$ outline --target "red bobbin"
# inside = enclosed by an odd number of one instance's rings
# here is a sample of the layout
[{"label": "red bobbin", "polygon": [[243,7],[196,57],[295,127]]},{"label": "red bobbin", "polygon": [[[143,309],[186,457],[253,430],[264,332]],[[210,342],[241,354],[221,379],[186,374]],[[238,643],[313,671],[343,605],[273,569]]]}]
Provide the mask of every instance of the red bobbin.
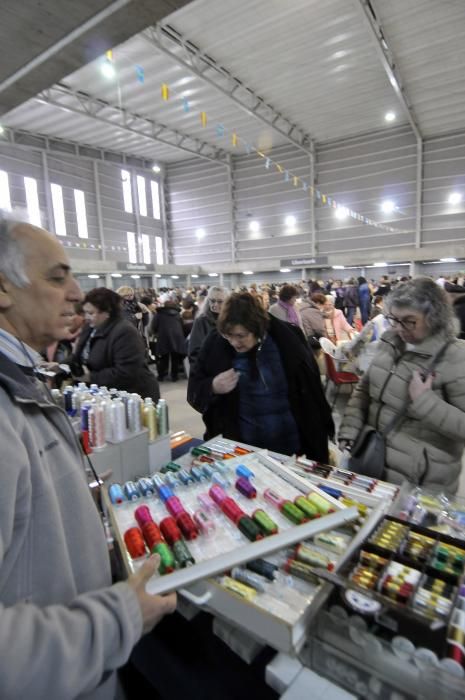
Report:
[{"label": "red bobbin", "polygon": [[133,558],[138,558],[144,556],[146,552],[144,540],[141,530],[137,527],[132,527],[127,530],[124,534],[124,541],[129,554]]},{"label": "red bobbin", "polygon": [[175,519],[172,517],[167,517],[159,522],[160,529],[165,539],[170,546],[176,542],[182,539],[182,534],[176,523]]}]

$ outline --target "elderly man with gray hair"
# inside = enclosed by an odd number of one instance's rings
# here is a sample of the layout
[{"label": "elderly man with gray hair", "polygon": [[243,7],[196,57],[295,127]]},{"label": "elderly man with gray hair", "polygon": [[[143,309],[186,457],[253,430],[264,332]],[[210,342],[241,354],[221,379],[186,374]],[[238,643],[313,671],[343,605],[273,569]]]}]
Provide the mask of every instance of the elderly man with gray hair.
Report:
[{"label": "elderly man with gray hair", "polygon": [[46,386],[38,377],[37,366],[41,359],[39,351],[65,335],[81,293],[63,248],[53,235],[24,221],[20,216],[0,212],[0,437],[2,448],[0,460],[0,671],[2,700],[25,698],[108,700],[115,697],[116,687],[115,669],[124,664],[136,642],[166,614],[173,611],[176,603],[175,594],[164,597],[149,595],[145,590],[146,581],[156,572],[157,557],[150,558],[128,581],[112,585],[105,533],[86,481],[84,461],[76,437],[65,413],[50,399]]},{"label": "elderly man with gray hair", "polygon": [[455,337],[452,308],[445,292],[431,278],[419,277],[396,286],[385,299],[385,316],[391,328],[383,334],[377,351],[368,370],[364,375],[348,404],[339,433],[340,447],[350,447],[365,425],[380,431],[393,424],[394,417],[400,415],[401,419],[386,435],[386,479],[395,483],[405,480],[432,490],[454,494],[458,488],[465,437],[465,342]]}]

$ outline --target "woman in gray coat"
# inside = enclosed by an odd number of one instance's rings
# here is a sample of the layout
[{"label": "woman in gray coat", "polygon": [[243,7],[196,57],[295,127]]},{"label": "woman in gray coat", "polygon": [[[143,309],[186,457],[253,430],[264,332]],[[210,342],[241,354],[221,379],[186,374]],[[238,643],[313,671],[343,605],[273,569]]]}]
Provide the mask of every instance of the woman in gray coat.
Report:
[{"label": "woman in gray coat", "polygon": [[227,292],[224,287],[216,286],[209,287],[209,289],[202,307],[195,319],[188,341],[188,356],[191,369],[192,368],[199,354],[202,344],[212,329],[216,328],[216,323],[224,302],[227,297]]},{"label": "woman in gray coat", "polygon": [[398,426],[386,436],[386,479],[397,484],[405,480],[434,491],[444,491],[450,494],[457,492],[465,439],[465,342],[455,337],[451,305],[445,292],[430,278],[420,277],[394,287],[385,302],[385,314],[391,328],[385,332],[370,366],[357,387],[347,407],[339,433],[340,447],[350,447],[365,424],[382,431],[406,404],[409,410]]}]

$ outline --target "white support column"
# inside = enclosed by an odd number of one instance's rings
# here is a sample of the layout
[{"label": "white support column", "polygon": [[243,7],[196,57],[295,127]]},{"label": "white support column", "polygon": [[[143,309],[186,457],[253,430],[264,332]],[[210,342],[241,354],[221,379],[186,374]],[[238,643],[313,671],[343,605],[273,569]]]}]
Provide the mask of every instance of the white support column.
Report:
[{"label": "white support column", "polygon": [[231,262],[236,262],[236,223],[235,218],[234,195],[233,163],[231,155],[228,156],[228,167],[227,172],[228,182],[229,210],[231,226]]},{"label": "white support column", "polygon": [[311,257],[315,257],[317,248],[316,241],[316,234],[315,211],[315,198],[313,192],[314,192],[315,178],[315,157],[314,153],[309,155],[310,161],[310,180],[311,192],[309,197],[310,201],[310,224],[311,242],[310,247]]},{"label": "white support column", "polygon": [[165,181],[166,181],[165,174],[164,170],[159,182],[159,192],[161,212],[161,220],[163,235],[163,242],[164,264],[171,262],[169,258],[169,251],[168,240],[169,234],[166,210],[166,203],[165,196],[166,192]]},{"label": "white support column", "polygon": [[97,220],[101,249],[101,258],[103,262],[107,259],[106,250],[106,245],[104,231],[102,212],[101,201],[100,184],[98,162],[94,159],[93,164],[94,188],[96,199],[96,204]]},{"label": "white support column", "polygon": [[45,151],[41,151],[41,156],[43,176],[44,188],[46,204],[47,218],[48,219],[46,228],[56,234],[55,222],[54,219],[52,202],[51,195],[51,191],[49,174],[48,165],[47,155]]},{"label": "white support column", "polygon": [[421,243],[422,212],[423,173],[423,141],[421,136],[417,135],[417,147],[416,180],[416,209],[415,232],[415,248],[421,248]]},{"label": "white support column", "polygon": [[111,275],[111,273],[106,273],[105,276],[105,287],[112,290],[113,288],[113,279],[114,279]]}]

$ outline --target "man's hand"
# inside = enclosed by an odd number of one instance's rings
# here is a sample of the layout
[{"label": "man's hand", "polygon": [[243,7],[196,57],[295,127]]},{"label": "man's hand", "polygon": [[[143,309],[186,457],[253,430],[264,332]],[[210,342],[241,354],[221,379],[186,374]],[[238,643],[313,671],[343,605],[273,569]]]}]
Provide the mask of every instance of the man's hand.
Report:
[{"label": "man's hand", "polygon": [[238,382],[240,377],[240,373],[233,369],[230,369],[215,376],[212,383],[212,389],[214,394],[226,394],[231,392],[236,386]]},{"label": "man's hand", "polygon": [[176,593],[172,593],[165,595],[152,595],[146,592],[145,587],[147,582],[155,573],[158,569],[161,558],[157,555],[153,555],[128,579],[128,583],[135,592],[139,602],[143,620],[143,635],[152,630],[161,620],[166,614],[170,614],[175,611],[177,602]]},{"label": "man's hand", "polygon": [[409,385],[409,392],[410,398],[414,401],[422,395],[426,391],[432,388],[433,379],[433,375],[428,375],[424,381],[419,371],[420,370],[415,370],[411,381]]}]

